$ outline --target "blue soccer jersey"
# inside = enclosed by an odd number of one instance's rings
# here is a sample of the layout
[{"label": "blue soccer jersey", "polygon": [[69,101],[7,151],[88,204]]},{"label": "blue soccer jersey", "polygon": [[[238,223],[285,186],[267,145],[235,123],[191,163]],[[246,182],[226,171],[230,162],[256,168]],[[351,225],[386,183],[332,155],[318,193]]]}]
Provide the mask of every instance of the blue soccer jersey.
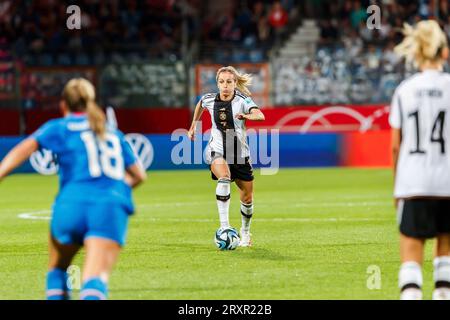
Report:
[{"label": "blue soccer jersey", "polygon": [[59,167],[60,187],[56,202],[66,201],[71,202],[75,201],[92,202],[112,202],[119,203],[125,206],[126,210],[131,214],[134,210],[131,197],[131,188],[124,183],[125,169],[134,164],[137,160],[130,146],[120,131],[108,128],[103,139],[99,139],[90,128],[87,116],[83,114],[70,114],[66,117],[48,121],[35,132],[31,137],[37,141],[40,147],[51,150],[56,156]]}]

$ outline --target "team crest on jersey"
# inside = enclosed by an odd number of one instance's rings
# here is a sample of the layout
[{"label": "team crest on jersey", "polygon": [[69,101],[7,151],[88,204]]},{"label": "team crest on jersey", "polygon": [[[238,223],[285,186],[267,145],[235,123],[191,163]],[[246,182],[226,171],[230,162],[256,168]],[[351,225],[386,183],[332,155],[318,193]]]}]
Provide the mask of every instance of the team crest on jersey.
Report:
[{"label": "team crest on jersey", "polygon": [[219,120],[221,121],[221,125],[224,127],[225,127],[227,123],[226,121],[227,119],[226,108],[221,108],[219,111]]},{"label": "team crest on jersey", "polygon": [[220,112],[219,114],[219,118],[221,121],[225,121],[227,119],[226,112]]}]

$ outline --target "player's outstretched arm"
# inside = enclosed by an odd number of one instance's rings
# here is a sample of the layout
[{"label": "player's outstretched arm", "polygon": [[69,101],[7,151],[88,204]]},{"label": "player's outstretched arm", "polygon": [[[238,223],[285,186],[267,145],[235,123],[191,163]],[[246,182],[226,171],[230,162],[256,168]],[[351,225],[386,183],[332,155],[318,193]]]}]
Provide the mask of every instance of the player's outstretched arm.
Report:
[{"label": "player's outstretched arm", "polygon": [[23,141],[13,148],[5,157],[0,164],[0,180],[2,180],[6,175],[19,166],[26,160],[31,156],[31,154],[37,150],[39,146],[37,141],[32,138],[28,138]]},{"label": "player's outstretched arm", "polygon": [[192,123],[190,128],[188,132],[188,135],[189,139],[194,140],[195,140],[195,131],[197,122],[199,121],[204,110],[201,105],[201,101],[199,101],[196,106],[194,112]]},{"label": "player's outstretched arm", "polygon": [[147,175],[144,169],[137,163],[135,163],[127,168],[126,171],[125,178],[125,182],[132,188],[134,188],[145,181],[147,177]]},{"label": "player's outstretched arm", "polygon": [[246,119],[246,120],[257,121],[264,121],[265,119],[265,117],[262,111],[258,108],[252,108],[249,114],[245,114],[241,113],[237,114],[236,117],[237,118],[241,120]]}]

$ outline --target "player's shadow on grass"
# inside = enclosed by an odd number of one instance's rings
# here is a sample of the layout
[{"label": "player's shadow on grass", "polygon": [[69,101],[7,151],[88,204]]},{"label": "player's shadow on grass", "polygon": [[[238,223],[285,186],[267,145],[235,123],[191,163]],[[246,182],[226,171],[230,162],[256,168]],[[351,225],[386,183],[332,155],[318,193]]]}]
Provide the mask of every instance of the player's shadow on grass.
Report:
[{"label": "player's shadow on grass", "polygon": [[174,252],[182,254],[183,253],[191,255],[193,252],[200,253],[214,253],[218,254],[231,255],[237,258],[248,259],[264,260],[275,261],[289,261],[298,260],[298,257],[294,257],[283,255],[276,251],[261,247],[239,247],[235,250],[226,250],[222,251],[217,249],[212,245],[200,245],[184,243],[180,244],[170,243],[172,244],[159,244],[159,246],[167,248],[165,250]]},{"label": "player's shadow on grass", "polygon": [[[132,300],[154,300],[152,299],[161,300],[192,300],[192,294],[196,294],[206,292],[210,292],[219,295],[224,289],[224,285],[210,285],[209,283],[207,287],[184,286],[180,285],[166,287],[159,285],[152,286],[147,288],[126,287],[122,288],[115,288],[113,292],[116,294],[121,293],[126,293],[130,292],[134,293],[138,292],[145,293],[153,293],[155,297],[137,297]],[[240,289],[240,287],[236,285],[233,285],[233,290]],[[175,298],[167,298],[167,294],[170,294],[170,296],[175,296]],[[180,292],[185,292],[184,296],[179,296]],[[242,286],[242,289],[247,289],[247,286]]]},{"label": "player's shadow on grass", "polygon": [[236,256],[248,259],[264,260],[277,261],[289,261],[298,260],[298,258],[290,257],[292,256],[283,255],[278,252],[266,248],[258,247],[251,247],[249,248],[238,248],[232,253],[237,255]]}]

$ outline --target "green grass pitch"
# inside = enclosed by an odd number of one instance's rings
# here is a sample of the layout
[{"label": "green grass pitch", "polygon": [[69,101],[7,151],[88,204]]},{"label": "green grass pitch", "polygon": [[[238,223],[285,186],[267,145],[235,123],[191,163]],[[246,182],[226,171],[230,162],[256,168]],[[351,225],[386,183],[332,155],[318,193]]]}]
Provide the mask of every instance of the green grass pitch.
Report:
[{"label": "green grass pitch", "polygon": [[[253,247],[224,252],[216,249],[213,242],[213,236],[219,224],[215,198],[215,184],[210,178],[209,171],[149,171],[148,181],[134,192],[137,211],[130,221],[127,242],[109,283],[110,299],[284,299],[398,299],[397,278],[399,266],[397,222],[391,195],[393,174],[387,169],[283,169],[276,175],[262,176],[256,171],[255,190],[255,212],[252,224]],[[48,220],[23,219],[18,216],[25,213],[30,217],[47,217],[57,188],[57,178],[34,175],[13,175],[0,184],[0,299],[43,299],[47,264]],[[424,271],[424,297],[430,299],[432,290],[431,243],[428,243]],[[239,197],[237,187],[233,184],[231,200],[230,219],[233,226],[240,228]],[[370,265],[380,269],[380,288],[369,289],[367,283],[371,283]],[[82,250],[72,264],[82,267],[83,261]],[[79,295],[75,289],[74,298]]]}]

